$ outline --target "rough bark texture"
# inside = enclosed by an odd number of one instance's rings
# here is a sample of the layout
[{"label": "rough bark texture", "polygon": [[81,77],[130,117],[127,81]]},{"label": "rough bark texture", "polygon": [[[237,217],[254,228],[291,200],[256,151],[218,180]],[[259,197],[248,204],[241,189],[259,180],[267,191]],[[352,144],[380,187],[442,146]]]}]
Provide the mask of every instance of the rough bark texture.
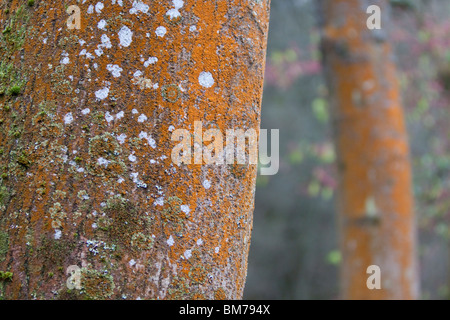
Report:
[{"label": "rough bark texture", "polygon": [[[411,177],[408,143],[392,51],[385,34],[387,27],[387,5],[385,1],[340,0],[326,1],[322,1],[323,19],[323,51],[334,117],[335,140],[338,157],[338,168],[340,179],[338,191],[338,207],[341,236],[340,240],[343,259],[341,266],[341,291],[343,299],[406,299],[417,298],[418,290],[415,256],[415,239]],[[379,4],[382,10],[382,29],[371,31],[366,26],[366,9],[371,4]],[[369,290],[365,284],[369,276],[365,271],[369,265],[378,265],[381,269],[381,290]]]},{"label": "rough bark texture", "polygon": [[[181,128],[194,132],[194,121],[202,121],[204,129],[215,127],[225,133],[226,129],[259,129],[260,114],[269,8],[269,0],[101,1],[44,1],[4,0],[0,5],[1,41],[0,72],[1,169],[0,204],[0,270],[4,272],[0,284],[0,296],[9,299],[177,299],[192,298],[205,299],[241,298],[245,281],[254,201],[256,166],[173,165],[170,152],[177,142],[171,141],[171,131]],[[81,10],[81,29],[68,30],[66,7],[77,4]],[[80,266],[81,288],[68,290],[66,269],[72,265]]]}]

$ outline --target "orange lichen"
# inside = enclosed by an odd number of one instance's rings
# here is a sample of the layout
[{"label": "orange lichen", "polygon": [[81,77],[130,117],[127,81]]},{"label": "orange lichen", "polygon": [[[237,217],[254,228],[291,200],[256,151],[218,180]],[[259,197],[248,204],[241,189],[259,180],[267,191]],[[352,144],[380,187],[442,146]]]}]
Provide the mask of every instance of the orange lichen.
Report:
[{"label": "orange lichen", "polygon": [[[324,7],[325,21],[323,32],[323,47],[331,92],[336,133],[335,140],[338,157],[338,164],[340,181],[338,189],[338,207],[341,232],[341,247],[343,259],[341,267],[342,297],[348,299],[408,299],[417,297],[417,283],[415,265],[414,215],[408,143],[395,68],[389,43],[376,38],[372,31],[366,28],[367,17],[362,1],[354,0],[327,1]],[[382,274],[382,290],[368,290],[366,268],[374,264],[380,266]]]}]

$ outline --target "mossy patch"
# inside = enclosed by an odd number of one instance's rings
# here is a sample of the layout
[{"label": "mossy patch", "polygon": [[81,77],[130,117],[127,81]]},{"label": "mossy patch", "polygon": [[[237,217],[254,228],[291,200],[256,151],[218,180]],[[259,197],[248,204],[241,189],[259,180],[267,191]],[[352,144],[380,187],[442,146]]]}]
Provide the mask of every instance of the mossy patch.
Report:
[{"label": "mossy patch", "polygon": [[27,25],[29,21],[30,17],[29,12],[23,4],[8,18],[3,26],[2,25],[3,29],[0,35],[0,47],[4,50],[8,52],[12,52],[22,47],[24,43],[27,33]]},{"label": "mossy patch", "polygon": [[20,71],[11,63],[1,62],[0,65],[0,95],[7,94],[12,96],[16,96],[21,93],[23,87],[26,81]]},{"label": "mossy patch", "polygon": [[13,275],[13,273],[11,272],[4,271],[0,271],[0,281],[12,281]]},{"label": "mossy patch", "polygon": [[67,80],[67,76],[65,73],[65,68],[64,64],[59,66],[55,67],[54,71],[51,75],[51,81],[54,92],[59,93],[57,94],[67,95],[72,93],[73,89],[71,82]]},{"label": "mossy patch", "polygon": [[106,272],[96,270],[87,268],[83,268],[80,270],[81,278],[81,287],[82,285],[81,293],[86,296],[87,299],[96,300],[102,300],[106,299],[111,298],[114,292],[115,286],[112,276]]},{"label": "mossy patch", "polygon": [[173,196],[168,198],[164,208],[161,213],[161,218],[166,234],[175,234],[178,236],[182,236],[184,232],[185,228],[186,215],[181,209],[182,200],[175,196]]},{"label": "mossy patch", "polygon": [[24,151],[22,151],[17,158],[17,163],[21,165],[23,168],[27,169],[29,168],[31,164],[31,160],[29,159],[29,155]]},{"label": "mossy patch", "polygon": [[9,248],[9,237],[7,233],[2,231],[0,231],[0,262],[4,261],[8,252]]},{"label": "mossy patch", "polygon": [[3,206],[4,207],[8,201],[10,197],[10,194],[6,186],[0,186],[0,209],[3,210],[4,210]]},{"label": "mossy patch", "polygon": [[106,217],[103,217],[99,223],[99,229],[106,233],[108,239],[114,243],[116,243],[123,249],[125,249],[131,252],[151,249],[153,246],[153,239],[148,234],[148,230],[150,226],[150,219],[147,219],[147,216],[141,216],[134,205],[129,201],[120,196],[109,198],[104,209]]},{"label": "mossy patch", "polygon": [[44,257],[44,263],[43,261],[44,268],[42,269],[49,271],[53,270],[57,268],[62,268],[66,265],[66,259],[68,259],[76,246],[76,242],[72,240],[63,237],[57,240],[50,238],[46,236],[42,236],[40,243],[34,252],[38,257]]},{"label": "mossy patch", "polygon": [[123,174],[126,170],[125,164],[121,158],[122,149],[116,139],[109,133],[105,133],[94,137],[89,140],[89,156],[87,167],[90,173],[99,176],[104,176],[113,178]]},{"label": "mossy patch", "polygon": [[57,202],[53,204],[53,205],[49,210],[50,215],[52,220],[51,224],[53,229],[54,228],[59,228],[62,226],[63,222],[67,216],[67,215],[63,210],[62,205],[58,202]]}]

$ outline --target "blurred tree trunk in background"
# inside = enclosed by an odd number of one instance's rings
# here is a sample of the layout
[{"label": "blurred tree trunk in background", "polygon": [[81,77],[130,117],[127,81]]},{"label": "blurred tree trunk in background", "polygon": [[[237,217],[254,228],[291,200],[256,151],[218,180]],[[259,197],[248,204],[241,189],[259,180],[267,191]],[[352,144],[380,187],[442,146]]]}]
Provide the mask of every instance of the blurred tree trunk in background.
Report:
[{"label": "blurred tree trunk in background", "polygon": [[[203,121],[204,129],[217,128],[223,133],[228,129],[259,129],[270,0],[256,1],[154,0],[142,1],[41,1],[9,0],[0,3],[0,175],[0,299],[183,299],[187,298],[236,299],[241,297],[246,277],[256,178],[256,165],[240,166],[173,165],[170,152],[178,142],[170,140],[174,129],[194,130],[194,121]],[[68,4],[79,4],[81,28],[70,29],[66,24],[69,15],[66,11]]]},{"label": "blurred tree trunk in background", "polygon": [[[337,198],[340,232],[340,247],[342,255],[341,270],[341,299],[418,299],[418,282],[415,252],[415,227],[408,142],[393,56],[386,32],[388,26],[387,1],[373,1],[381,7],[381,30],[369,30],[365,24],[370,15],[366,13],[368,2],[361,0],[322,0],[320,4],[322,24],[322,49],[332,109],[335,132],[334,136],[338,159],[339,184]],[[370,275],[366,271],[370,265],[378,265],[381,271],[381,289],[369,290],[366,283]]]}]

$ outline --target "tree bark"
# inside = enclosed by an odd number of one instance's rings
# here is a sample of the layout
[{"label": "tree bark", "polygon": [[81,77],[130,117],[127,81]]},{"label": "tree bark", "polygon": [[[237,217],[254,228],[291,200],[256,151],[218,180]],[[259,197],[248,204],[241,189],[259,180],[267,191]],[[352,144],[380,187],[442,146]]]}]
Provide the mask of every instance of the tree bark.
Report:
[{"label": "tree bark", "polygon": [[[382,9],[381,30],[369,30],[365,24],[369,16],[366,11],[369,4],[361,0],[323,0],[321,5],[323,16],[323,35],[322,48],[333,113],[335,144],[338,156],[339,187],[337,197],[340,233],[340,246],[342,255],[341,272],[341,295],[343,299],[413,299],[418,297],[418,284],[415,251],[415,226],[408,142],[392,50],[386,34],[388,28],[387,13],[388,7],[386,1],[375,1]],[[381,289],[369,289],[366,282],[371,274],[366,273],[369,265],[378,265],[381,271]]]},{"label": "tree bark", "polygon": [[[2,171],[0,192],[0,271],[13,273],[0,281],[0,295],[7,299],[235,299],[242,298],[252,224],[256,170],[256,165],[173,165],[170,154],[176,143],[170,139],[172,130],[182,128],[194,132],[194,121],[202,121],[204,128],[233,129],[259,129],[269,10],[269,0],[111,1],[29,1],[8,0],[0,4],[1,41],[0,94],[1,147],[0,164]],[[70,15],[65,11],[68,5],[78,5],[81,13],[81,29],[69,29],[66,22]]]}]

